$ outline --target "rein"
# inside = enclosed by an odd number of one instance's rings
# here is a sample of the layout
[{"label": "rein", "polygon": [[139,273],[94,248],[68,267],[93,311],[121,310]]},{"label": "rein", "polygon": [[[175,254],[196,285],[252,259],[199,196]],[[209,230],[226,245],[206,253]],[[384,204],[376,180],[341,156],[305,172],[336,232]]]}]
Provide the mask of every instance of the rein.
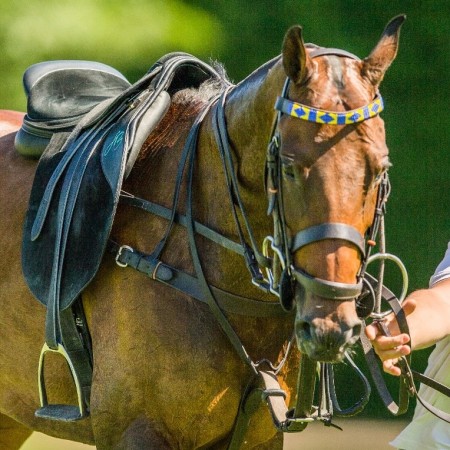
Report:
[{"label": "rein", "polygon": [[[393,260],[401,269],[404,280],[403,298],[406,292],[407,280],[406,270],[399,259],[383,251],[372,256],[370,254],[380,230],[384,246],[384,213],[390,187],[387,171],[381,177],[373,224],[364,237],[353,227],[343,223],[324,223],[301,230],[292,239],[287,234],[282,196],[279,121],[283,113],[302,119],[327,124],[355,123],[369,119],[383,111],[383,102],[379,94],[370,104],[349,112],[340,113],[315,109],[287,99],[289,84],[288,79],[275,106],[279,110],[268,146],[265,171],[268,212],[273,217],[274,229],[273,236],[267,236],[260,252],[241,199],[228,136],[225,114],[226,97],[233,86],[228,86],[219,97],[214,98],[196,119],[188,135],[179,163],[171,210],[124,192],[121,193],[121,201],[169,220],[165,234],[151,254],[144,254],[126,245],[110,242],[109,249],[115,256],[117,264],[122,267],[130,266],[207,304],[240,357],[251,369],[253,376],[242,398],[229,449],[239,449],[252,413],[263,399],[267,403],[277,430],[284,432],[302,431],[310,421],[320,420],[326,425],[332,425],[331,420],[334,412],[339,416],[349,416],[360,412],[367,403],[370,393],[369,382],[347,353],[345,358],[359,376],[366,394],[352,407],[342,410],[335,394],[332,364],[314,362],[305,355],[301,356],[297,389],[297,402],[293,409],[288,409],[285,400],[286,395],[278,383],[277,376],[287,358],[293,339],[291,338],[282,361],[277,366],[267,360],[253,361],[226,316],[228,312],[263,317],[278,316],[294,310],[294,284],[298,283],[306,290],[326,298],[338,300],[356,299],[358,315],[362,318],[371,317],[381,321],[385,314],[381,312],[381,298],[397,301],[394,312],[401,317],[401,301],[383,286],[383,267],[378,281],[365,272],[367,267],[373,260],[380,260],[382,268],[386,259]],[[199,130],[203,120],[211,110],[213,115],[213,130],[223,167],[232,211],[239,238],[239,244],[196,222],[193,213],[193,180]],[[196,234],[200,234],[213,242],[244,257],[253,284],[279,298],[280,302],[254,300],[231,294],[210,285],[205,277],[196,241]],[[325,239],[342,239],[357,247],[361,255],[361,264],[356,283],[341,283],[315,278],[292,264],[292,254],[304,246]],[[189,245],[196,276],[189,275],[162,262],[160,258],[175,223],[186,227]],[[184,176],[187,180],[186,216],[176,212]],[[310,52],[311,57],[333,54],[354,58],[352,54],[334,49],[317,49]],[[319,375],[319,407],[313,406],[317,371]],[[394,413],[404,412],[408,396],[401,388],[401,405]],[[373,375],[378,388],[379,379],[383,376]]]}]

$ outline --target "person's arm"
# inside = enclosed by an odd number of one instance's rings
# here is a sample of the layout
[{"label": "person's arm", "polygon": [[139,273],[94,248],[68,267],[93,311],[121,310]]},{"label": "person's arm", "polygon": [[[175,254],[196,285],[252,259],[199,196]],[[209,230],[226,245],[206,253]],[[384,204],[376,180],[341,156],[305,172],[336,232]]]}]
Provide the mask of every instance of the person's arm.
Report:
[{"label": "person's arm", "polygon": [[430,288],[413,292],[403,303],[403,308],[407,318],[410,334],[401,334],[394,316],[389,316],[386,320],[386,324],[393,337],[385,337],[376,325],[369,325],[366,329],[366,335],[372,342],[373,347],[383,363],[384,371],[393,375],[400,375],[400,369],[394,365],[399,357],[409,354],[413,350],[429,347],[450,334],[450,279],[445,279]]}]

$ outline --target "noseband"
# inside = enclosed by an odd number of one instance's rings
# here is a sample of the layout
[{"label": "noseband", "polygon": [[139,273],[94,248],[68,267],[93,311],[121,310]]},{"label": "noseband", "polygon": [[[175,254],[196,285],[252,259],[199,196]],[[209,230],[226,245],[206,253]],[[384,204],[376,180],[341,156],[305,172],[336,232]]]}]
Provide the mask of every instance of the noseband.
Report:
[{"label": "noseband", "polygon": [[[387,172],[383,174],[379,188],[375,217],[368,236],[364,237],[356,228],[344,223],[323,223],[309,227],[298,232],[293,238],[289,238],[286,227],[282,192],[280,146],[281,137],[278,127],[283,114],[315,123],[333,125],[344,125],[362,122],[378,115],[384,108],[382,97],[378,94],[371,103],[350,111],[340,112],[323,110],[292,101],[287,98],[289,79],[287,79],[281,95],[275,103],[275,108],[278,112],[277,117],[268,148],[266,163],[266,190],[268,197],[269,211],[274,221],[274,236],[266,238],[265,256],[269,258],[269,252],[273,251],[272,268],[267,270],[268,276],[266,280],[269,284],[269,290],[280,297],[281,305],[287,310],[292,310],[294,303],[294,286],[296,282],[305,290],[321,297],[340,301],[355,299],[360,296],[363,289],[364,270],[382,216],[389,191],[389,182]],[[338,239],[349,243],[357,248],[361,256],[361,265],[355,284],[330,281],[311,276],[300,268],[294,266],[292,262],[294,253],[313,242]],[[337,55],[359,60],[356,56],[341,50],[320,48],[310,51],[310,57],[313,58],[324,55]]]}]

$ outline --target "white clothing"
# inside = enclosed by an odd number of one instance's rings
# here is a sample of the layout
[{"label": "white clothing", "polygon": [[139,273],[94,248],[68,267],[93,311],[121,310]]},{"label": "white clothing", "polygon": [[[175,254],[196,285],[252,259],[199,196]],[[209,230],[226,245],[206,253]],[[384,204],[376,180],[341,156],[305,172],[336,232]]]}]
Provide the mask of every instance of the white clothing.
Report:
[{"label": "white clothing", "polygon": [[[408,450],[439,450],[450,449],[450,424],[436,417],[423,408],[423,406],[417,403],[412,421],[390,444],[396,448]],[[427,368],[424,375],[435,379],[445,385],[450,386],[450,336],[448,336],[436,344],[435,348],[429,356]],[[450,414],[450,399],[425,385],[420,385],[419,394],[423,399],[437,408]],[[430,280],[430,287],[441,281],[450,277],[450,242],[444,258],[437,268]]]}]

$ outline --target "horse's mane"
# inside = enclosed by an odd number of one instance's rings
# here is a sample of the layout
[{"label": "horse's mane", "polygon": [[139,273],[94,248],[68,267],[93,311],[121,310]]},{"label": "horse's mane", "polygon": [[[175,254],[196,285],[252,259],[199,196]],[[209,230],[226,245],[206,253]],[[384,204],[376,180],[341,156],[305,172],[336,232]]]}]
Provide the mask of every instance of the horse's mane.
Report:
[{"label": "horse's mane", "polygon": [[223,65],[217,62],[210,63],[219,74],[220,78],[212,78],[205,81],[197,88],[188,88],[180,90],[173,94],[171,100],[171,105],[168,112],[157,127],[147,139],[144,144],[136,163],[139,167],[144,161],[154,157],[161,151],[168,150],[174,146],[180,136],[184,135],[186,131],[190,129],[193,121],[197,115],[211,100],[222,92],[230,83]]},{"label": "horse's mane", "polygon": [[182,103],[184,102],[197,101],[199,100],[207,102],[220,93],[231,83],[229,79],[223,64],[216,61],[210,63],[214,70],[219,74],[220,78],[211,78],[202,83],[198,88],[189,88],[178,91],[174,96],[172,101]]}]

